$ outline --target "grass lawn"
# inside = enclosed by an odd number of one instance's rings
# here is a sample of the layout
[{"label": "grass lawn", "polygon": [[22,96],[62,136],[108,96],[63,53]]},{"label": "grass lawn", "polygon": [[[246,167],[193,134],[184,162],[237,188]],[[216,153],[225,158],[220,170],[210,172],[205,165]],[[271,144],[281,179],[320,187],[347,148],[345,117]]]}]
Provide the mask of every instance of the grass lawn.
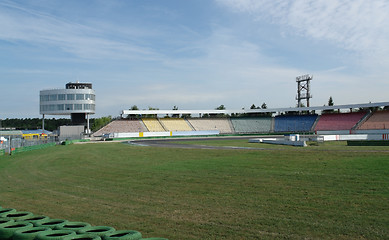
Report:
[{"label": "grass lawn", "polygon": [[[265,143],[249,143],[247,139],[235,139],[237,140],[225,139],[216,140],[208,139],[204,140],[188,141],[182,140],[172,143],[187,144],[205,145],[212,146],[232,146],[239,147],[258,148],[262,148],[272,150],[280,150],[309,151],[313,150],[326,151],[328,150],[333,151],[389,151],[389,146],[347,146],[347,141],[330,141],[321,143],[315,142],[307,142],[308,147],[298,147],[292,146],[271,144]],[[258,138],[257,136],[252,138]]]},{"label": "grass lawn", "polygon": [[[165,237],[171,239],[304,239],[389,239],[389,152],[370,151],[375,147],[350,147],[334,145],[314,146],[298,150],[287,146],[268,146],[269,150],[228,150],[176,149],[134,146],[120,143],[100,144],[76,144],[26,152],[11,156],[0,156],[0,206],[8,207],[72,221],[83,221],[96,225],[112,226],[118,229],[131,229],[139,231],[146,237]],[[263,147],[238,140],[222,142],[205,141],[198,144],[221,144],[225,146],[236,146]],[[367,151],[328,151],[326,150],[361,149]]]}]

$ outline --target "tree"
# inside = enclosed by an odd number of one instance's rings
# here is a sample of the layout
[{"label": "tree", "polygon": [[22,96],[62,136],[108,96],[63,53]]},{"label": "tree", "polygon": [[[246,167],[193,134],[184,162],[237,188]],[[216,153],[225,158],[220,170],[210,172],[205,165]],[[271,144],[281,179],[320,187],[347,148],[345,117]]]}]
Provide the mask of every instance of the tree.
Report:
[{"label": "tree", "polygon": [[265,102],[261,105],[262,110],[263,109],[267,109],[267,106]]},{"label": "tree", "polygon": [[[138,117],[134,114],[130,114],[126,117],[129,119],[134,119]],[[134,105],[128,110],[139,110],[139,108],[135,105]]]},{"label": "tree", "polygon": [[300,106],[297,104],[296,107],[302,107],[306,107],[304,103],[300,103]]},{"label": "tree", "polygon": [[[179,118],[179,114],[172,114],[172,117],[175,118]],[[175,105],[172,110],[178,110],[178,107]]]},{"label": "tree", "polygon": [[[328,102],[328,106],[333,106],[334,104],[332,96],[330,96]],[[335,111],[332,109],[327,109],[329,110],[324,110],[321,112],[326,113],[331,113]]]},{"label": "tree", "polygon": [[332,97],[333,96],[330,96],[328,102],[328,106],[333,106],[334,104]]},{"label": "tree", "polygon": [[224,105],[220,105],[220,106],[215,109],[217,110],[225,110],[226,109]]},{"label": "tree", "polygon": [[139,110],[139,108],[135,105],[134,105],[129,109],[132,110]]},{"label": "tree", "polygon": [[[157,118],[157,114],[147,114],[143,117],[150,118]],[[159,108],[150,107],[149,105],[148,110],[159,110]]]},{"label": "tree", "polygon": [[109,116],[107,117],[103,117],[95,119],[94,120],[94,121],[91,128],[92,131],[95,132],[100,129],[106,125],[111,122],[112,118],[113,117]]},{"label": "tree", "polygon": [[[215,109],[217,110],[225,110],[226,109],[224,105],[220,105],[220,106]],[[226,114],[222,113],[214,115],[218,117],[223,117],[228,116]]]},{"label": "tree", "polygon": [[[242,116],[248,116],[253,117],[262,115],[262,113],[246,113],[241,115]],[[250,108],[251,109],[261,109],[261,107],[257,106],[254,105],[256,104],[252,104]]]},{"label": "tree", "polygon": [[[7,118],[3,120],[2,119],[2,124],[1,124],[3,128],[7,128],[20,130],[35,129],[41,129],[42,127],[42,119],[40,118],[35,118],[15,119],[11,119]],[[50,119],[45,119],[45,130],[51,131],[56,130],[59,126],[71,124],[71,120],[69,119],[63,119],[65,118],[57,119],[54,118]]]}]

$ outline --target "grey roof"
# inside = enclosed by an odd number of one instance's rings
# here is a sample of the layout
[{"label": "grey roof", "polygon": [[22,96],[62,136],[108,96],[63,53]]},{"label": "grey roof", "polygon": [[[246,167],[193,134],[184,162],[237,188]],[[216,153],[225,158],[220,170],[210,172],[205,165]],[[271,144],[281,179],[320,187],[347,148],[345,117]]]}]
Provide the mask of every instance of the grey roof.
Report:
[{"label": "grey roof", "polygon": [[22,133],[25,134],[41,134],[43,132],[44,134],[48,134],[46,135],[53,133],[47,130],[37,129],[34,130],[22,130]]},{"label": "grey roof", "polygon": [[3,131],[4,130],[0,131],[0,135],[3,136],[19,135],[22,135],[23,134],[22,131],[18,130],[7,130]]},{"label": "grey roof", "polygon": [[122,110],[122,115],[127,115],[131,114],[135,115],[154,114],[166,115],[167,114],[221,114],[244,113],[273,113],[280,112],[303,111],[320,111],[327,110],[348,109],[371,108],[378,107],[382,107],[389,106],[389,102],[376,102],[378,103],[373,103],[351,104],[345,105],[323,106],[294,108],[288,107],[290,108],[282,108],[260,109],[250,109],[244,110],[246,109],[232,110]]}]

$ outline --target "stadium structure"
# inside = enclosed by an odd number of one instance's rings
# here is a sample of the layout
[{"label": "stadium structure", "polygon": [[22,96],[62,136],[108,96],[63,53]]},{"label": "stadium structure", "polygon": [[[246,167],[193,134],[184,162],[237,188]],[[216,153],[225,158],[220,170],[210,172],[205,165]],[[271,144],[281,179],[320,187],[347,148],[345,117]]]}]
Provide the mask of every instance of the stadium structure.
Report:
[{"label": "stadium structure", "polygon": [[[361,138],[371,138],[375,140],[389,140],[389,102],[384,102],[328,106],[311,107],[309,101],[312,96],[310,92],[310,82],[314,77],[309,74],[296,77],[297,89],[297,108],[292,108],[221,110],[122,110],[121,119],[113,121],[92,135],[96,137],[112,138],[179,136],[189,136],[231,134],[278,134],[299,133],[315,135],[319,134],[336,135],[339,141],[339,134],[347,135],[356,134],[366,134]],[[302,100],[306,100],[306,105],[302,104]],[[372,136],[367,137],[367,133]]]},{"label": "stadium structure", "polygon": [[89,115],[95,114],[95,92],[92,88],[92,84],[90,83],[70,82],[65,85],[65,89],[58,89],[40,90],[40,114],[42,114],[42,125],[44,130],[44,121],[45,115],[71,115],[72,125],[84,126],[85,130],[85,133],[90,133],[89,119]]},{"label": "stadium structure", "polygon": [[[114,138],[154,137],[177,136],[201,136],[235,134],[282,134],[297,133],[318,135],[319,134],[374,134],[382,140],[387,140],[389,132],[389,102],[383,102],[311,107],[308,100],[312,97],[310,93],[310,81],[313,77],[309,74],[296,77],[297,87],[297,108],[218,110],[122,110],[120,119],[116,119],[92,134],[92,137],[99,139]],[[95,113],[95,94],[91,83],[76,83],[67,83],[65,89],[40,90],[40,112],[43,116],[43,122],[45,115],[71,115],[72,125],[84,126],[85,133],[90,133],[89,120],[89,115]],[[306,107],[301,101],[306,100]]]},{"label": "stadium structure", "polygon": [[389,102],[378,102],[373,103],[327,106],[291,108],[224,110],[122,110],[121,119],[115,120],[110,123],[93,134],[95,137],[116,138],[146,137],[165,136],[189,136],[235,134],[286,134],[290,133],[319,134],[374,134],[378,136],[383,140],[387,140],[389,132],[389,110],[385,110],[389,107]]}]

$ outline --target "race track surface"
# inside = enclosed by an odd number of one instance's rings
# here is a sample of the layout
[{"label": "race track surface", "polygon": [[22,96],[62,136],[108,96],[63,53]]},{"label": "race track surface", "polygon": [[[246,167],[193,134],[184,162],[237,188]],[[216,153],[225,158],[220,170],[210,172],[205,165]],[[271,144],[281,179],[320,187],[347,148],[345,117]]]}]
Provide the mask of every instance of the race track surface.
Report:
[{"label": "race track surface", "polygon": [[[230,136],[226,137],[209,137],[191,138],[157,139],[133,140],[127,143],[140,146],[150,146],[159,147],[193,149],[234,149],[257,150],[267,150],[264,148],[247,147],[227,146],[214,146],[202,145],[196,144],[196,141],[213,140],[230,140],[243,139],[247,139],[247,141],[252,138],[258,138],[256,137],[266,138],[267,136]],[[176,143],[180,141],[193,141],[193,144],[182,144]],[[273,138],[276,136],[268,136],[269,137]]]}]

